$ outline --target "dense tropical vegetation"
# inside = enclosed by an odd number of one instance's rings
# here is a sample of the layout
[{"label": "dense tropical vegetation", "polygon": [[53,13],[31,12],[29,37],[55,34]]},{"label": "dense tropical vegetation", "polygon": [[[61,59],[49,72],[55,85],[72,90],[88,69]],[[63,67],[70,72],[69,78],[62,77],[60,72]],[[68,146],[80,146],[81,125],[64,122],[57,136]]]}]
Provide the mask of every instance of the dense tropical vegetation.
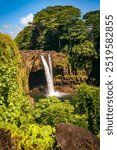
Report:
[{"label": "dense tropical vegetation", "polygon": [[[62,52],[66,54],[72,67],[72,72],[75,72],[77,74],[79,69],[85,69],[89,74],[89,79],[87,83],[98,85],[99,85],[99,70],[95,71],[98,66],[99,68],[99,11],[91,12],[85,14],[81,19],[81,14],[79,9],[71,6],[57,6],[53,7],[48,7],[37,13],[34,17],[33,23],[23,29],[18,35],[14,41],[8,36],[0,33],[0,128],[4,128],[9,131],[13,140],[14,147],[18,150],[24,149],[25,150],[52,150],[57,149],[55,138],[55,127],[58,123],[62,122],[67,123],[71,123],[88,129],[97,136],[99,133],[99,120],[100,122],[99,113],[99,87],[94,86],[86,84],[86,83],[77,85],[76,89],[76,93],[71,99],[67,100],[61,100],[55,97],[40,98],[36,103],[32,105],[29,100],[29,96],[25,92],[23,85],[23,81],[21,69],[22,67],[22,62],[20,54],[18,49],[39,49],[50,50],[54,50],[58,52]],[[15,40],[19,47],[16,45]]]},{"label": "dense tropical vegetation", "polygon": [[72,71],[76,74],[77,74],[79,69],[85,69],[90,77],[89,76],[90,83],[91,81],[93,82],[97,85],[99,85],[99,69],[100,43],[100,11],[89,12],[85,14],[82,19],[80,9],[76,8],[72,6],[55,6],[53,7],[52,6],[46,8],[34,15],[33,23],[29,23],[29,26],[25,27],[17,36],[15,40],[18,44],[20,50],[27,49],[27,50],[31,49],[33,50],[37,49],[52,50],[65,53],[68,56]]}]

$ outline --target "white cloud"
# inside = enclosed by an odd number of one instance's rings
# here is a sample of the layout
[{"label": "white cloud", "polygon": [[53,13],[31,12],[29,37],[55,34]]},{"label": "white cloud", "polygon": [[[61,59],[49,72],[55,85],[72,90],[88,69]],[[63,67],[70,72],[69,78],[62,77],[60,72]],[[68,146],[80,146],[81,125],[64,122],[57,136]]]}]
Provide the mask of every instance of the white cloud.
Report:
[{"label": "white cloud", "polygon": [[32,22],[33,20],[34,15],[31,13],[26,16],[27,17],[20,18],[20,23],[25,26],[29,25],[28,24],[28,22]]},{"label": "white cloud", "polygon": [[5,29],[7,29],[11,27],[11,25],[9,24],[4,24],[2,27]]},{"label": "white cloud", "polygon": [[[18,24],[7,26],[7,24],[4,25],[0,27],[0,32],[4,34],[8,34],[9,35],[14,39],[17,35],[24,27],[23,25],[19,24]],[[3,26],[4,26],[4,27],[3,28]]]},{"label": "white cloud", "polygon": [[24,27],[21,25],[14,25],[14,28],[10,31],[9,32],[10,36],[14,39],[17,35]]}]

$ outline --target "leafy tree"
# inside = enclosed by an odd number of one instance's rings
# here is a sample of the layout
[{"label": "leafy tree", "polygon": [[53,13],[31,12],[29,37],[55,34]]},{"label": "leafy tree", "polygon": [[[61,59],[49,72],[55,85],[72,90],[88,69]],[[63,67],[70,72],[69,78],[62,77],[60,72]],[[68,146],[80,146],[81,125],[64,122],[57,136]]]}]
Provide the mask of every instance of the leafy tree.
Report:
[{"label": "leafy tree", "polygon": [[32,29],[29,25],[28,27],[25,27],[17,36],[15,40],[16,40],[18,44],[19,46],[20,44],[19,49],[23,50],[22,49],[26,50],[24,49],[31,49],[32,45],[31,41],[32,33]]},{"label": "leafy tree", "polygon": [[96,50],[99,54],[100,50],[100,12],[98,9],[97,11],[93,11],[86,13],[83,17],[83,19],[85,19],[86,24],[89,30],[89,38],[94,41]]},{"label": "leafy tree", "polygon": [[91,82],[91,77],[92,78],[97,79],[94,81],[92,81],[93,82],[97,85],[101,84],[99,83],[100,79],[100,12],[98,9],[97,11],[89,12],[85,14],[83,18],[85,19],[87,27],[88,27],[89,31],[89,39],[91,39],[93,41],[95,49],[97,53],[97,56],[99,56],[95,59],[93,59],[93,63],[91,64],[93,64],[92,69],[90,75],[90,81],[88,82]]},{"label": "leafy tree", "polygon": [[[19,33],[17,37],[16,36],[16,40],[19,45],[20,49],[38,49],[42,48],[46,50],[48,49],[53,50],[60,51],[60,49],[65,45],[62,45],[63,41],[61,41],[62,39],[63,34],[65,34],[66,38],[68,38],[68,27],[70,28],[80,17],[80,11],[79,9],[72,6],[53,6],[55,7],[50,6],[45,9],[42,10],[36,14],[35,13],[34,19],[32,24],[30,24],[31,26],[24,28],[24,31]],[[35,39],[34,36],[32,36],[30,34],[34,35],[35,33],[36,35],[37,42],[36,46],[33,44],[34,40],[32,41],[31,40],[31,36]],[[30,37],[27,37],[26,35],[26,31],[27,33]],[[25,45],[19,41],[25,42]],[[30,44],[28,43],[32,42],[32,46],[32,48]],[[33,31],[32,29],[33,27]]]},{"label": "leafy tree", "polygon": [[[79,9],[72,6],[51,6],[47,7],[46,9],[44,9],[36,14],[35,13],[34,20],[34,24],[41,24],[42,27],[45,28],[43,27],[47,28],[56,27],[60,24],[58,23],[62,23],[64,26],[64,24],[68,24],[80,17],[80,11]],[[73,17],[74,16],[76,17]]]},{"label": "leafy tree", "polygon": [[72,67],[72,71],[75,71],[77,75],[78,71],[78,69],[84,69],[88,72],[90,72],[91,68],[92,68],[92,64],[93,60],[97,58],[98,57],[96,52],[94,46],[93,42],[92,42],[88,40],[83,41],[85,42],[78,44],[80,45],[74,45],[71,50],[70,54],[69,59],[70,62]]}]

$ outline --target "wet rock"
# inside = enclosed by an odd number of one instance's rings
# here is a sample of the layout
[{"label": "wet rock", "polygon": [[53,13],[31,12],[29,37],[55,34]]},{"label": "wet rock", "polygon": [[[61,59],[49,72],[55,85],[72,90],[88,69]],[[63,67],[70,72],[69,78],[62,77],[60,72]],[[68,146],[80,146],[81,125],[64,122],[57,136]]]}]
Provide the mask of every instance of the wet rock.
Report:
[{"label": "wet rock", "polygon": [[99,150],[100,148],[100,143],[98,137],[97,137],[87,130],[88,129],[81,128],[77,126],[69,124],[61,123],[56,126],[56,137],[57,143],[62,149],[63,150]]}]

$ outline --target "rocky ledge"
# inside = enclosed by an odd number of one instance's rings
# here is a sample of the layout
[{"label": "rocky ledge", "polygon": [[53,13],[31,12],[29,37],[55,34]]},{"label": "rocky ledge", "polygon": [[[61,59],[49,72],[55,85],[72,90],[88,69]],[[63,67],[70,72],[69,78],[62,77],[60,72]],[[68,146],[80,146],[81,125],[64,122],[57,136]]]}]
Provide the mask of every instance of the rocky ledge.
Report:
[{"label": "rocky ledge", "polygon": [[53,69],[54,68],[62,68],[65,74],[67,74],[68,59],[67,58],[64,54],[55,52],[56,51],[51,51],[35,50],[20,50],[21,55],[23,60],[24,66],[26,69],[32,72],[37,72],[35,71],[42,70],[43,68],[43,66],[40,55],[42,55],[46,58],[49,53],[50,53],[52,60]]}]

